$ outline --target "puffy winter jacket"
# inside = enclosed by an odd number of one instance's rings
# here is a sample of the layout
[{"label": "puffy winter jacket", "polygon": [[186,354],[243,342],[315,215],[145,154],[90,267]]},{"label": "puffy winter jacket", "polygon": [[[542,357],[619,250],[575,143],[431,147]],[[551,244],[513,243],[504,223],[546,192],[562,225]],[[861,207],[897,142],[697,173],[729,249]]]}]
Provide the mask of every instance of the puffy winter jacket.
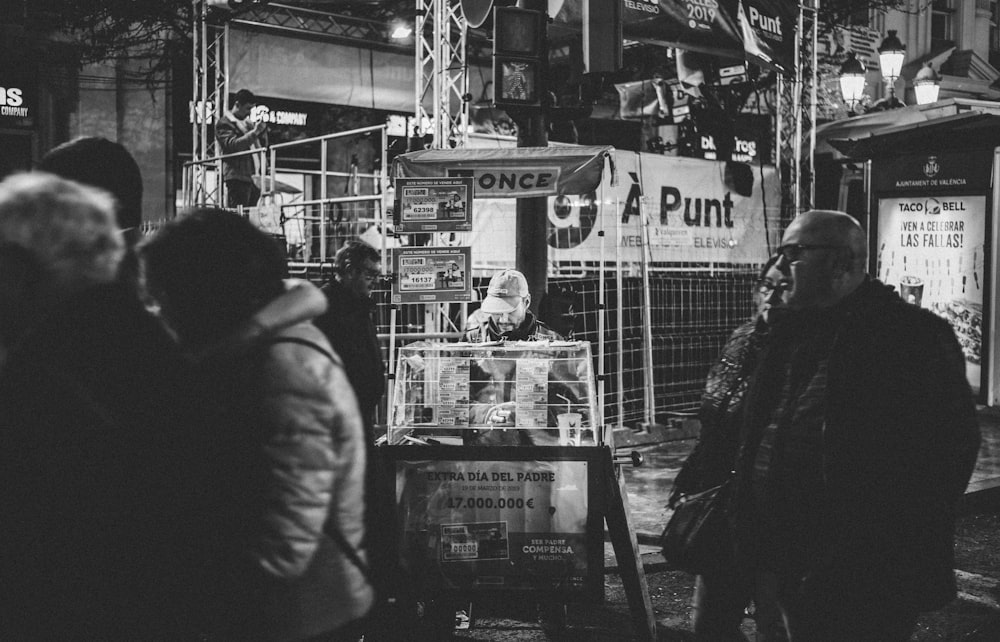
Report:
[{"label": "puffy winter jacket", "polygon": [[[206,390],[212,393],[207,405],[220,420],[206,449],[217,463],[206,468],[210,492],[206,510],[219,523],[211,548],[220,590],[205,603],[214,605],[207,615],[213,633],[235,639],[297,640],[329,632],[368,613],[374,595],[363,574],[331,536],[338,529],[348,544],[357,550],[363,537],[363,482],[366,461],[361,419],[355,398],[340,361],[319,329],[290,312],[287,319],[281,319],[262,335],[242,342],[227,342],[225,350],[204,358],[201,371]],[[281,297],[269,309],[283,309]]]}]

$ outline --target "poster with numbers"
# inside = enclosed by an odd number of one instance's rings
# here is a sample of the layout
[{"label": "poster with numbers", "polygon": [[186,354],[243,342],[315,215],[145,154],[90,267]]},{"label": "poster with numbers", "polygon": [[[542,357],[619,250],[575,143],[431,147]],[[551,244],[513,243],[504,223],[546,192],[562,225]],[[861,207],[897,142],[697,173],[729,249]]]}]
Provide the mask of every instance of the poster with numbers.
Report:
[{"label": "poster with numbers", "polygon": [[404,233],[458,231],[472,230],[473,177],[460,178],[397,178],[395,184],[394,228],[397,233]]},{"label": "poster with numbers", "polygon": [[392,269],[393,279],[391,291],[391,302],[395,304],[451,302],[472,301],[471,264],[471,247],[409,247],[392,249]]}]

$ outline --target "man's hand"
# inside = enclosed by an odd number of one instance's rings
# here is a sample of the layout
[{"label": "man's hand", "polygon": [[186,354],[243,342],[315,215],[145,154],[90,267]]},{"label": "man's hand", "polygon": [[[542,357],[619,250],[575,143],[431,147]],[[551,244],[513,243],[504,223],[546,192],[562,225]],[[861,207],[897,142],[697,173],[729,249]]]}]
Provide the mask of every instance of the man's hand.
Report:
[{"label": "man's hand", "polygon": [[496,425],[505,426],[513,425],[514,419],[515,402],[505,402],[491,407],[487,412],[486,420],[489,424]]},{"label": "man's hand", "polygon": [[255,125],[253,131],[256,136],[259,137],[266,132],[267,128],[266,123],[262,121],[258,121]]}]

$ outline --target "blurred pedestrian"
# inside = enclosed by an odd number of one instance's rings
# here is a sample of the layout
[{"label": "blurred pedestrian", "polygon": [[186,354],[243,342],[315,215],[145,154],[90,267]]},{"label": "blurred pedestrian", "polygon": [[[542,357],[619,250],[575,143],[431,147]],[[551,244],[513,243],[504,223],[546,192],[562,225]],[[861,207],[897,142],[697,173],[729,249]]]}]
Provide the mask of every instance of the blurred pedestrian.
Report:
[{"label": "blurred pedestrian", "polygon": [[[226,155],[266,148],[268,143],[266,123],[262,121],[254,122],[250,121],[251,112],[257,104],[257,97],[249,89],[241,89],[235,94],[231,108],[221,115],[215,124],[215,136],[222,153]],[[250,154],[243,154],[223,159],[223,176],[227,197],[227,208],[256,206],[261,195],[261,189],[253,178],[260,173],[261,152]]]},{"label": "blurred pedestrian", "polygon": [[955,509],[973,470],[979,441],[975,407],[965,373],[965,361],[951,326],[933,314],[903,302],[893,290],[867,275],[867,236],[858,223],[846,213],[814,210],[798,216],[785,231],[776,265],[789,285],[784,296],[786,312],[773,320],[745,396],[746,415],[740,438],[736,471],[735,529],[738,555],[755,573],[756,591],[774,596],[792,642],[844,640],[882,642],[909,640],[919,613],[941,607],[956,596],[953,549]]},{"label": "blurred pedestrian", "polygon": [[[744,409],[743,403],[749,379],[756,367],[760,351],[768,331],[768,319],[772,312],[781,306],[785,279],[775,265],[779,257],[775,254],[764,264],[755,283],[753,299],[755,306],[754,318],[740,326],[734,331],[723,348],[720,359],[709,371],[699,413],[701,427],[699,439],[677,476],[669,497],[668,505],[672,510],[684,497],[699,493],[721,484],[731,477],[735,465]],[[747,607],[753,598],[753,576],[747,569],[736,566],[730,559],[720,557],[720,567],[696,576],[693,626],[696,639],[708,642],[721,642],[727,640],[746,640],[739,629]],[[758,600],[755,611],[758,632],[768,627],[773,637],[781,626],[780,619],[773,606]],[[720,545],[732,547],[731,539]]]},{"label": "blurred pedestrian", "polygon": [[0,541],[3,548],[0,589],[0,639],[143,639],[155,635],[179,636],[172,627],[178,615],[166,574],[177,512],[173,496],[184,471],[173,468],[172,447],[178,440],[179,419],[173,385],[183,371],[179,353],[149,319],[130,285],[120,279],[120,265],[127,248],[115,220],[116,204],[111,194],[42,172],[11,176],[0,184],[0,342],[10,352],[0,374]]},{"label": "blurred pedestrian", "polygon": [[362,416],[369,431],[367,437],[372,442],[376,437],[371,433],[376,409],[385,392],[385,367],[373,317],[375,306],[371,298],[373,286],[381,275],[381,256],[375,248],[359,240],[349,240],[335,254],[333,278],[322,288],[329,304],[326,312],[314,320],[314,324],[323,332],[342,359],[349,379],[357,397]]},{"label": "blurred pedestrian", "polygon": [[388,601],[400,591],[400,571],[393,555],[394,530],[386,526],[393,523],[393,495],[387,490],[392,486],[375,445],[378,436],[375,432],[376,411],[385,393],[385,366],[374,320],[375,305],[371,298],[372,288],[379,279],[382,267],[380,254],[374,247],[360,240],[349,240],[335,253],[333,277],[322,289],[328,303],[327,311],[314,320],[314,325],[322,331],[343,360],[346,373],[357,398],[365,426],[365,439],[368,461],[365,489],[366,533],[364,545],[372,570],[378,596],[371,620],[372,626],[385,625],[369,631],[369,636],[380,640],[389,639],[389,630],[396,624],[385,610]]},{"label": "blurred pedestrian", "polygon": [[38,166],[39,170],[105,190],[116,198],[116,220],[127,246],[130,250],[141,240],[143,184],[140,168],[131,153],[121,144],[102,137],[86,136],[73,139],[52,149],[43,156]]},{"label": "blurred pedestrian", "polygon": [[272,238],[235,213],[205,208],[171,222],[139,248],[147,288],[181,345],[199,360],[197,380],[205,394],[205,446],[216,469],[205,471],[205,573],[197,589],[204,598],[209,635],[224,639],[355,641],[373,599],[364,552],[359,550],[363,535],[365,453],[361,418],[341,361],[322,334],[309,321],[319,313],[314,306],[287,305],[286,266],[282,250]]}]

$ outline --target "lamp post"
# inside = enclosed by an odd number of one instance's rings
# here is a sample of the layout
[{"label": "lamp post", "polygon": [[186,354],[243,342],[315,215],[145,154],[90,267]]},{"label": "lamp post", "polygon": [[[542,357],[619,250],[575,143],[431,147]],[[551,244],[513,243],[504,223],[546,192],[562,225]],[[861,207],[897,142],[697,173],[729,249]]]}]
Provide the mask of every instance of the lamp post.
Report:
[{"label": "lamp post", "polygon": [[904,106],[895,96],[894,87],[895,81],[899,78],[905,54],[906,46],[898,39],[896,30],[890,30],[878,48],[880,67],[883,78],[887,85],[888,95],[884,108],[892,108]]},{"label": "lamp post", "polygon": [[846,59],[840,69],[839,79],[842,95],[850,116],[856,115],[855,109],[860,102],[863,95],[866,78],[866,68],[863,62],[857,58],[855,52],[849,51]]},{"label": "lamp post", "polygon": [[917,104],[921,105],[936,102],[938,99],[940,87],[940,77],[933,68],[929,61],[925,66],[918,71],[913,80],[914,92]]}]

